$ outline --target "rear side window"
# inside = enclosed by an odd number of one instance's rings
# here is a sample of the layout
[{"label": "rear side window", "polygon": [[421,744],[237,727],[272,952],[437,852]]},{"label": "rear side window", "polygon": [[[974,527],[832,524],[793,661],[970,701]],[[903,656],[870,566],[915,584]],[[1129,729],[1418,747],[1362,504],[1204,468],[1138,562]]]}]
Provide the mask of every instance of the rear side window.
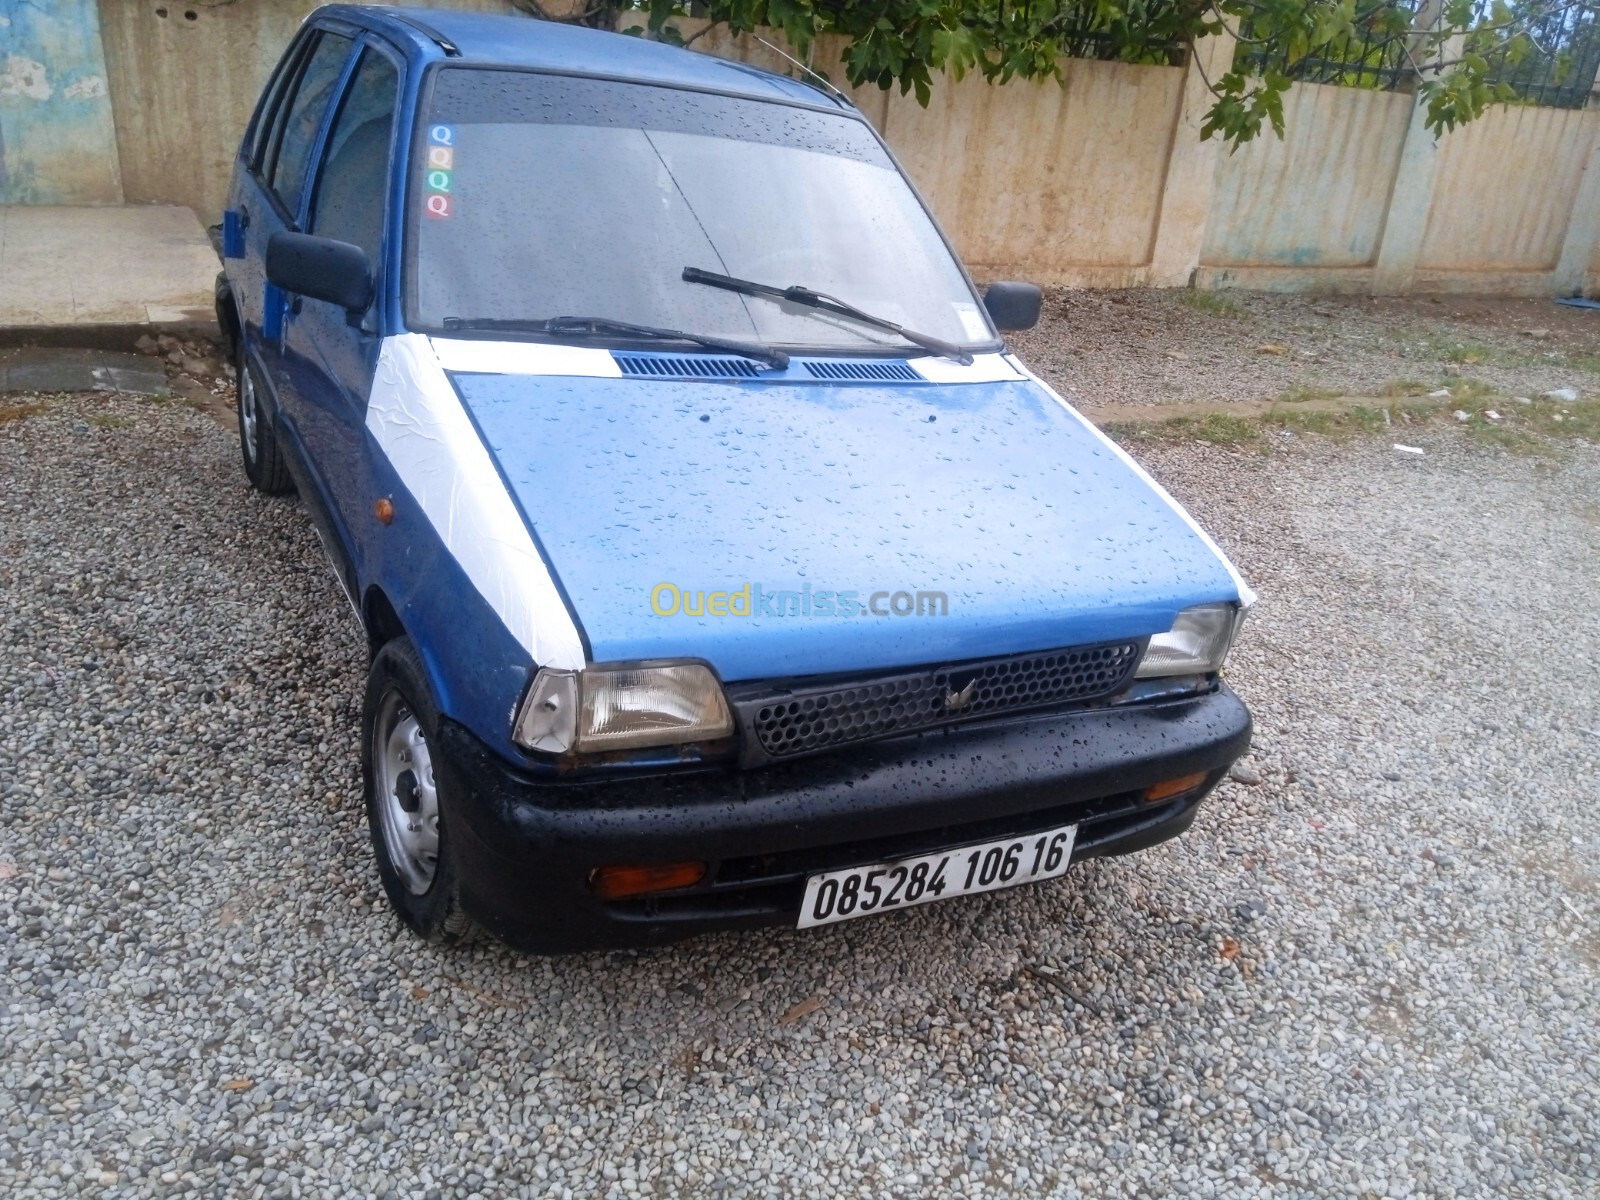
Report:
[{"label": "rear side window", "polygon": [[264,172],[267,183],[292,215],[298,212],[305,184],[306,171],[315,138],[352,48],[352,39],[339,34],[325,31],[320,34],[308,58],[279,121],[275,136],[276,146],[270,150],[271,163]]},{"label": "rear side window", "polygon": [[308,47],[315,42],[317,36],[314,32],[294,40],[275,70],[264,92],[248,134],[249,146],[248,161],[251,169],[260,170],[271,143],[284,96],[304,60]]},{"label": "rear side window", "polygon": [[331,129],[312,205],[308,231],[361,246],[376,267],[379,261],[383,229],[389,156],[398,92],[398,71],[386,56],[368,48],[358,64]]}]

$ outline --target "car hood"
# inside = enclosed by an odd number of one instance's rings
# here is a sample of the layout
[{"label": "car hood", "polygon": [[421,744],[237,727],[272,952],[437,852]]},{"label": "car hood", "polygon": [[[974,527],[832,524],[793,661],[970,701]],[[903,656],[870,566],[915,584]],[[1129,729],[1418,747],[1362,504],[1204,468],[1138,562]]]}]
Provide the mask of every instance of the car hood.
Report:
[{"label": "car hood", "polygon": [[[1083,419],[1030,377],[970,384],[850,384],[454,374],[454,384],[575,612],[594,662],[686,657],[708,660],[726,681],[875,670],[1142,637],[1168,628],[1177,610],[1196,603],[1240,599],[1240,584],[1226,561],[1176,504]],[[748,594],[747,613],[710,615],[694,598],[700,593]],[[916,613],[916,593],[944,593],[946,605],[926,596]]]}]

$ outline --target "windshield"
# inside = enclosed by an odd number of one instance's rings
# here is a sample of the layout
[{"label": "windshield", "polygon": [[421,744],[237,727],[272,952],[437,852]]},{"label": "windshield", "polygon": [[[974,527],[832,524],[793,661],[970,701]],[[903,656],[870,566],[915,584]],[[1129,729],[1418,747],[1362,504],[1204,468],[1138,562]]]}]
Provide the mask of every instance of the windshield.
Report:
[{"label": "windshield", "polygon": [[920,354],[896,334],[812,307],[684,282],[684,269],[691,266],[784,287],[795,283],[836,297],[874,316],[962,346],[993,346],[996,335],[942,237],[870,129],[852,116],[709,94],[587,78],[447,67],[435,73],[410,194],[416,217],[407,279],[411,327],[436,331],[481,321],[534,322],[560,316],[594,317],[778,346],[857,350],[887,347]]}]

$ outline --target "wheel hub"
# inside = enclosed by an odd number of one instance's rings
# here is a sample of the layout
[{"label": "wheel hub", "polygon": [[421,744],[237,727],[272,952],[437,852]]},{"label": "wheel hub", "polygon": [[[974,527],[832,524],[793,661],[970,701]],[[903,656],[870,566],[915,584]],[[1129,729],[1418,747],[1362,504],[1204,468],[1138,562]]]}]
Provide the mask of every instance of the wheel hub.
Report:
[{"label": "wheel hub", "polygon": [[243,446],[246,454],[253,464],[257,454],[257,416],[253,382],[247,368],[241,363],[237,383],[239,411]]},{"label": "wheel hub", "polygon": [[373,730],[373,762],[382,834],[390,862],[406,888],[414,894],[424,894],[433,883],[439,852],[439,819],[437,794],[429,747],[416,715],[397,693],[391,692],[383,700]]},{"label": "wheel hub", "polygon": [[403,811],[409,814],[415,814],[420,810],[421,800],[417,776],[408,768],[400,774],[396,784],[395,799]]}]

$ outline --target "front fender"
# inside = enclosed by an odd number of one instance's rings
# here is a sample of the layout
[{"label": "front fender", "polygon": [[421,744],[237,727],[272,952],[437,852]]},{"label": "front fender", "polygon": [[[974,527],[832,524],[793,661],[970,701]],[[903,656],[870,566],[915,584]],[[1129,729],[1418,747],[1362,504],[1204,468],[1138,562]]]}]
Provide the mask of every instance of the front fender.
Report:
[{"label": "front fender", "polygon": [[441,713],[468,728],[494,750],[514,760],[522,757],[510,740],[511,721],[536,664],[473,585],[369,434],[367,439],[376,495],[388,497],[394,506],[393,521],[368,537],[357,567],[361,596],[374,586],[384,594],[421,657]]}]

